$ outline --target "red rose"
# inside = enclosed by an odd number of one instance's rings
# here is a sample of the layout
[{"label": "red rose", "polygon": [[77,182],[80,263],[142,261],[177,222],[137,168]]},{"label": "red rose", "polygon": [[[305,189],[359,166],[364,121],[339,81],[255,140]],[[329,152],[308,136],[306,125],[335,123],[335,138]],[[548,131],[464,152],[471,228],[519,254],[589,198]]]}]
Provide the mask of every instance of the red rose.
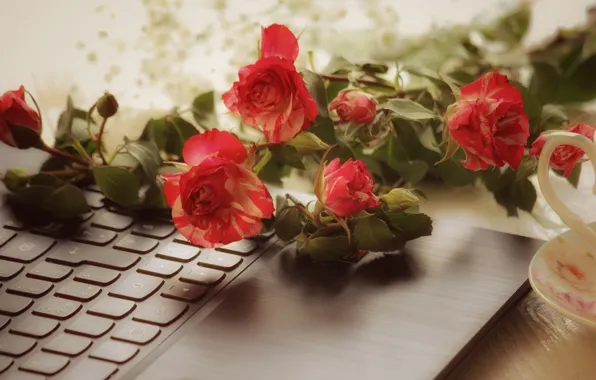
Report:
[{"label": "red rose", "polygon": [[522,158],[529,134],[529,125],[528,116],[524,113],[522,97],[520,91],[509,83],[507,77],[494,71],[483,76],[474,82],[461,88],[461,99],[449,107],[447,124],[452,137],[466,154],[466,159],[462,165],[468,169],[473,170],[485,169],[491,166],[501,167],[508,164],[516,170]]},{"label": "red rose", "polygon": [[243,164],[247,157],[247,151],[238,138],[226,131],[211,130],[190,138],[183,147],[183,157],[186,164],[192,166],[186,173],[162,175],[165,180],[164,191],[167,202],[172,208],[173,221],[180,233],[195,245],[211,248],[217,247],[252,236],[258,235],[263,227],[262,218],[271,218],[274,208],[270,194],[258,177]]},{"label": "red rose", "polygon": [[339,159],[335,157],[323,171],[323,187],[322,202],[328,210],[340,217],[348,216],[369,208],[377,207],[379,204],[379,199],[373,193],[373,181],[363,162],[358,160],[354,161],[351,158],[342,165]]},{"label": "red rose", "polygon": [[41,121],[38,113],[29,106],[25,99],[25,90],[22,85],[18,90],[5,92],[0,98],[0,141],[16,148],[17,145],[13,137],[9,126],[18,126],[30,128],[39,133],[41,132]]},{"label": "red rose", "polygon": [[291,140],[297,134],[311,125],[318,113],[316,104],[305,85],[303,78],[296,70],[294,63],[298,53],[298,43],[296,37],[284,26],[275,24],[262,29],[262,57],[254,64],[243,67],[239,72],[239,79],[228,92],[224,93],[222,98],[227,108],[233,113],[240,117],[245,124],[263,132],[268,142],[279,143]]},{"label": "red rose", "polygon": [[357,90],[350,89],[348,90],[341,91],[329,105],[330,110],[335,110],[341,122],[368,123],[374,119],[376,111],[376,103],[364,93]]},{"label": "red rose", "polygon": [[[568,177],[576,164],[585,154],[582,149],[568,145],[563,145],[556,148],[551,156],[549,164],[553,169],[562,170],[565,177]],[[594,135],[595,127],[585,124],[577,124],[567,130],[567,131],[583,135],[592,140],[594,139]],[[546,137],[553,131],[545,131],[533,142],[529,152],[532,155],[539,156],[541,153],[546,141]]]}]

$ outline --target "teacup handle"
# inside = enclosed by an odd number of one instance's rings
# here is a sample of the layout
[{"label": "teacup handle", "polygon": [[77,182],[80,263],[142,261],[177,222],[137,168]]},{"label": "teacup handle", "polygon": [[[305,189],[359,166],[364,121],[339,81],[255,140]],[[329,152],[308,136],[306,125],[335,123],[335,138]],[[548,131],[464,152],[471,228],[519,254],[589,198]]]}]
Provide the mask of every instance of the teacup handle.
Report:
[{"label": "teacup handle", "polygon": [[[557,147],[561,145],[570,145],[582,149],[588,156],[593,165],[596,174],[596,144],[588,138],[580,134],[562,131],[556,131],[549,134],[546,138],[545,144],[539,157],[537,174],[539,186],[546,201],[558,215],[565,224],[582,238],[591,244],[596,247],[596,232],[588,226],[579,216],[574,213],[557,197],[549,177],[549,162],[552,154]],[[596,194],[596,183],[592,191]]]}]

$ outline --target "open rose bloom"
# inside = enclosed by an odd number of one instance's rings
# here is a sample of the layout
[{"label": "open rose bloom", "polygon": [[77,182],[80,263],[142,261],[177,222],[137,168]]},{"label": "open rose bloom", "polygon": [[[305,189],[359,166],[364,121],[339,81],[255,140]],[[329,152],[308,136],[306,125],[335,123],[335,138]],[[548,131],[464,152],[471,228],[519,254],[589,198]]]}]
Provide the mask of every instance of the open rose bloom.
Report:
[{"label": "open rose bloom", "polygon": [[474,82],[461,88],[461,99],[451,106],[448,112],[447,125],[450,135],[466,154],[466,159],[463,163],[464,167],[471,170],[477,170],[486,169],[491,166],[501,167],[507,164],[516,169],[519,165],[523,157],[526,143],[530,134],[528,117],[524,111],[524,105],[520,91],[508,82],[507,77],[496,72],[492,72],[485,75]]},{"label": "open rose bloom", "polygon": [[275,24],[262,29],[261,50],[261,58],[255,63],[241,68],[239,72],[239,80],[233,84],[233,88],[222,95],[225,106],[234,114],[241,118],[246,125],[262,131],[267,141],[271,143],[279,143],[289,141],[300,132],[308,128],[313,122],[318,113],[316,104],[309,92],[302,77],[296,70],[294,63],[298,54],[298,41],[292,32],[285,26]]},{"label": "open rose bloom", "polygon": [[263,227],[262,219],[272,217],[274,208],[270,194],[261,181],[244,163],[247,158],[247,150],[237,137],[229,132],[215,130],[211,130],[199,135],[194,136],[185,143],[183,150],[183,157],[186,164],[190,166],[189,170],[183,173],[162,175],[165,180],[164,189],[166,199],[172,210],[173,221],[180,233],[195,245],[211,248],[218,247],[244,238],[258,235]]}]

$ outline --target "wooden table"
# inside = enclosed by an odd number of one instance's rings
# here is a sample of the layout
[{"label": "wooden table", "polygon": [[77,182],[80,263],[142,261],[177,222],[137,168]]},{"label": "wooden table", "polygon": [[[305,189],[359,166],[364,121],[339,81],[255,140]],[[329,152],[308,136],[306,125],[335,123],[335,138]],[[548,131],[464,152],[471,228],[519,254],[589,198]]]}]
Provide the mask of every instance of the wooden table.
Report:
[{"label": "wooden table", "polygon": [[546,305],[534,292],[530,292],[509,310],[472,352],[456,369],[449,378],[455,380],[568,380],[592,380],[596,378],[596,333],[568,319]]}]

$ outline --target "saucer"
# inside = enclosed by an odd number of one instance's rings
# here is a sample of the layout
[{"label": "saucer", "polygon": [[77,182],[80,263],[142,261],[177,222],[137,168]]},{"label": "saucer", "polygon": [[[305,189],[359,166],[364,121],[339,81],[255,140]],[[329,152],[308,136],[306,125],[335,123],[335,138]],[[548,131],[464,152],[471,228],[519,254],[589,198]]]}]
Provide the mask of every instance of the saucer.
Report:
[{"label": "saucer", "polygon": [[[529,266],[529,278],[530,284],[534,291],[551,307],[567,317],[583,325],[596,329],[596,248],[592,248],[571,230],[554,238],[546,243],[536,252]],[[592,229],[596,229],[596,223],[588,224]]]}]

